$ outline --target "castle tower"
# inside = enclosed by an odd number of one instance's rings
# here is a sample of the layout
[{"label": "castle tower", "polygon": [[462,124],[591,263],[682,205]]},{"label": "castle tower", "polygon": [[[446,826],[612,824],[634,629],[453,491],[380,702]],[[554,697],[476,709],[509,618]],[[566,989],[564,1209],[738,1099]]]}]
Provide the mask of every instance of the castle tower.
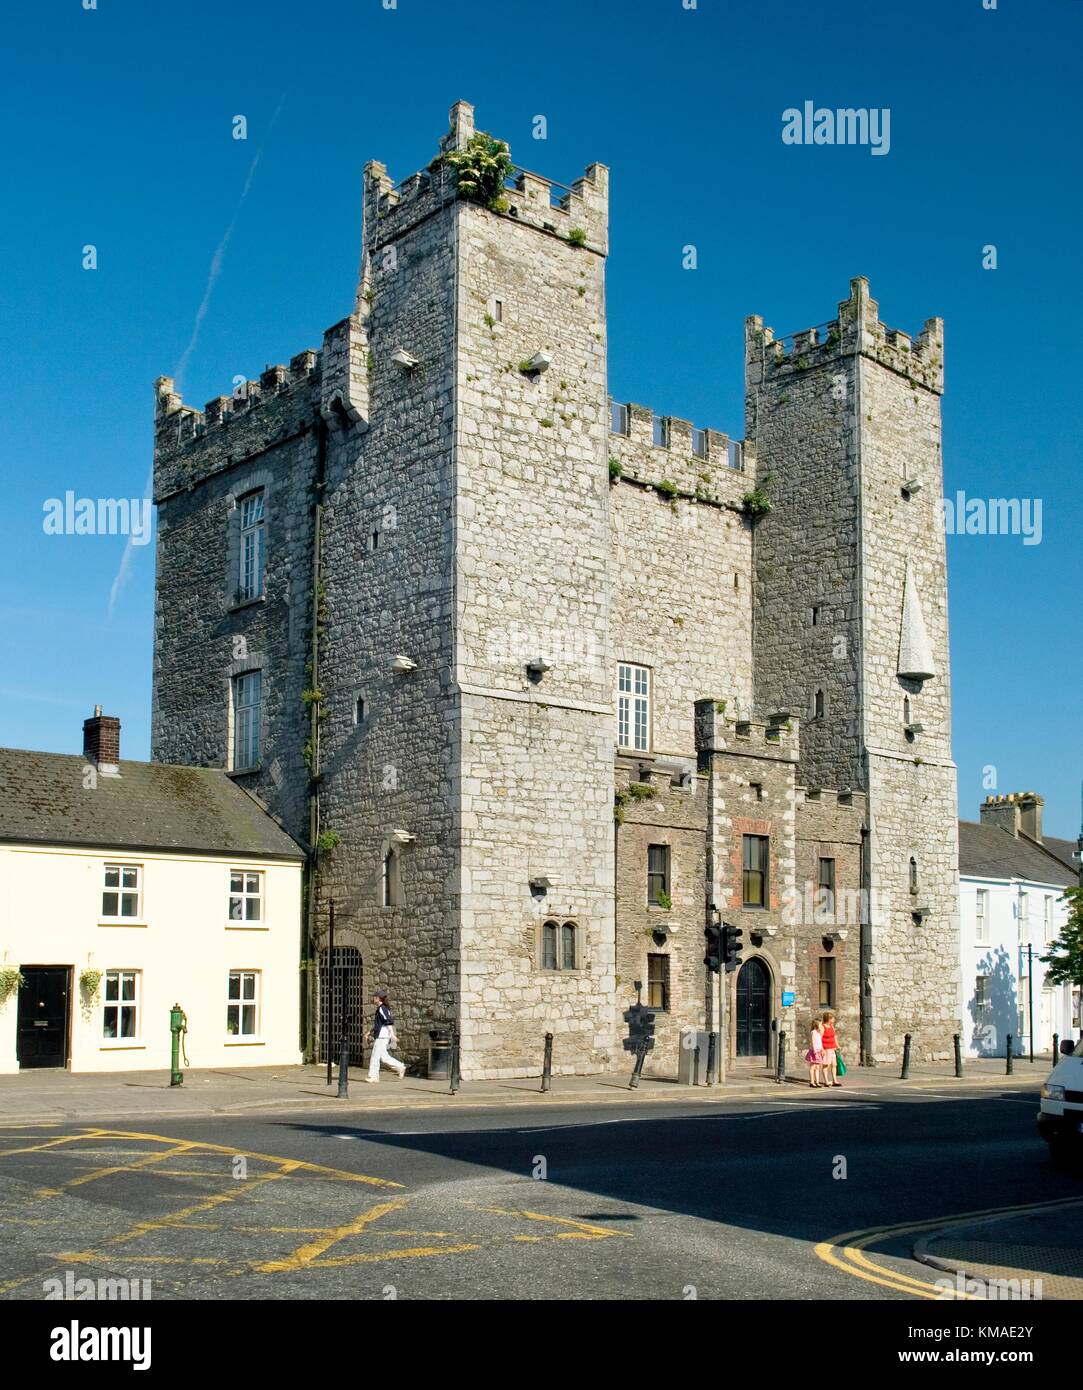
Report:
[{"label": "castle tower", "polygon": [[956,787],[950,744],[950,692],[945,545],[940,509],[942,490],[940,399],[943,387],[942,321],[930,319],[916,340],[881,325],[865,279],[855,279],[835,321],[778,341],[757,317],[746,325],[746,425],[773,510],[757,523],[753,544],[755,578],[754,653],[757,702],[764,708],[790,709],[803,715],[800,777],[809,786],[868,793],[864,875],[871,907],[861,940],[862,1048],[872,1061],[897,1056],[905,1032],[913,1033],[918,1056],[948,1056],[959,1024]]},{"label": "castle tower", "polygon": [[[466,199],[452,164],[475,137],[472,107],[458,102],[436,160],[396,187],[380,163],[365,167],[362,271],[354,313],[325,334],[323,349],[267,371],[251,392],[193,412],[160,381],[155,485],[160,521],[154,757],[226,764],[313,848],[307,956],[318,956],[334,898],[337,946],[360,956],[361,996],[388,987],[407,1054],[423,1059],[431,1027],[460,1028],[464,1077],[517,1074],[540,1061],[544,1032],[555,1032],[557,1070],[601,1070],[614,1046],[613,704],[608,646],[609,524],[604,278],[607,237],[607,170],[598,164],[566,190],[524,170],[483,202]],[[236,736],[254,723],[261,733],[251,767]],[[253,554],[266,580],[252,585]]]}]

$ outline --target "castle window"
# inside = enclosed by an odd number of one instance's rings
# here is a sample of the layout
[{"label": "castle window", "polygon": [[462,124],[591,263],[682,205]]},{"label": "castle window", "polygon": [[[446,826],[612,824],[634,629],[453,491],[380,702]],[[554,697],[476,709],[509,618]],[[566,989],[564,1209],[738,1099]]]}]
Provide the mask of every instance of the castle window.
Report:
[{"label": "castle window", "polygon": [[742,906],[763,908],[767,906],[768,892],[769,837],[745,834],[742,838]]},{"label": "castle window", "polygon": [[611,433],[626,436],[630,434],[630,424],[629,409],[626,404],[611,403]]},{"label": "castle window", "polygon": [[749,786],[753,794],[754,800],[761,801],[764,799],[763,784],[758,782],[750,782]]},{"label": "castle window", "polygon": [[668,899],[670,894],[670,850],[668,845],[648,845],[647,864],[647,904],[658,906],[663,905],[663,898]]},{"label": "castle window", "polygon": [[819,857],[818,862],[818,879],[819,899],[818,904],[822,911],[833,914],[835,905],[836,863],[834,858]]},{"label": "castle window", "polygon": [[385,853],[382,864],[381,885],[381,902],[384,907],[398,906],[402,904],[402,894],[399,857],[398,853],[392,848]]},{"label": "castle window", "polygon": [[364,722],[366,715],[366,702],[364,696],[357,696],[354,707],[354,724],[360,726]]},{"label": "castle window", "polygon": [[836,961],[834,957],[824,956],[819,959],[818,980],[818,1006],[834,1008],[836,1004]]},{"label": "castle window", "polygon": [[260,733],[262,698],[262,675],[260,671],[253,671],[234,678],[232,683],[234,728],[233,749],[233,770],[240,770],[257,766],[260,760]]},{"label": "castle window", "polygon": [[706,459],[708,455],[708,440],[707,431],[704,429],[693,428],[691,432],[691,440],[692,454],[697,458],[702,459]]},{"label": "castle window", "polygon": [[495,322],[499,323],[503,323],[503,302],[496,298],[493,302],[492,316]]},{"label": "castle window", "polygon": [[379,530],[374,530],[371,534],[371,549],[374,553],[379,548],[380,538],[380,534]]},{"label": "castle window", "polygon": [[262,596],[264,588],[265,532],[265,516],[264,493],[261,489],[242,499],[240,503],[241,518],[240,529],[240,569],[238,585],[241,601],[249,601]]},{"label": "castle window", "polygon": [[621,663],[618,669],[618,746],[645,752],[649,747],[650,705],[650,673],[647,667]]},{"label": "castle window", "polygon": [[916,859],[912,855],[909,860],[909,890],[911,894],[917,894],[919,890],[919,882],[918,867]]},{"label": "castle window", "polygon": [[541,965],[543,969],[552,971],[561,970],[571,971],[577,969],[577,932],[576,923],[568,921],[562,924],[551,920],[545,922],[542,929],[541,946]]},{"label": "castle window", "polygon": [[811,609],[811,625],[815,627],[819,625],[820,610],[820,606],[813,606]]},{"label": "castle window", "polygon": [[664,417],[654,415],[652,419],[652,442],[656,447],[669,448],[669,421]]},{"label": "castle window", "polygon": [[815,718],[823,718],[825,713],[825,697],[822,689],[817,689],[814,694],[813,713]]},{"label": "castle window", "polygon": [[911,722],[911,703],[909,697],[905,695],[903,702],[903,724],[908,726]]},{"label": "castle window", "polygon": [[670,958],[666,955],[652,953],[647,956],[647,1007],[661,1011],[668,1011],[670,1006]]}]

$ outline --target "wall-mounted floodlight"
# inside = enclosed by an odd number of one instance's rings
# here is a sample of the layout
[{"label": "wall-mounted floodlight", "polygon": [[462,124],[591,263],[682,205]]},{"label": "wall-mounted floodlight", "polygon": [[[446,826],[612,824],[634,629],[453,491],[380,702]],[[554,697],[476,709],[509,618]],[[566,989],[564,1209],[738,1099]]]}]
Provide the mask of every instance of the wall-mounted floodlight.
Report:
[{"label": "wall-mounted floodlight", "polygon": [[397,655],[393,657],[391,664],[393,670],[400,673],[406,673],[411,672],[417,669],[417,663],[404,655]]},{"label": "wall-mounted floodlight", "polygon": [[545,351],[539,351],[525,363],[525,371],[529,374],[539,374],[545,372],[551,364],[551,358]]},{"label": "wall-mounted floodlight", "polygon": [[532,658],[527,662],[526,667],[527,672],[530,679],[536,682],[540,680],[544,674],[552,668],[551,664],[543,656],[537,656]]},{"label": "wall-mounted floodlight", "polygon": [[920,479],[912,478],[903,482],[902,486],[902,490],[907,493],[913,495],[921,491],[923,484]]},{"label": "wall-mounted floodlight", "polygon": [[408,373],[416,369],[419,364],[418,359],[414,357],[401,348],[397,348],[391,355],[391,361]]},{"label": "wall-mounted floodlight", "polygon": [[413,842],[417,839],[415,835],[403,829],[393,829],[390,833],[389,838],[393,841],[400,844],[408,844]]},{"label": "wall-mounted floodlight", "polygon": [[924,724],[919,722],[920,723],[910,723],[905,726],[905,732],[910,735],[916,735],[924,732]]}]

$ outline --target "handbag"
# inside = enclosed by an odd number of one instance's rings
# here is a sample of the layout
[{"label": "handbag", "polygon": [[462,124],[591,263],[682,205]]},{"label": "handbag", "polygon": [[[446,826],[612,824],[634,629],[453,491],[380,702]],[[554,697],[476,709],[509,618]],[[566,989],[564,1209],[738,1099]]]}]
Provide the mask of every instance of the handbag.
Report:
[{"label": "handbag", "polygon": [[846,1075],[847,1070],[841,1052],[836,1052],[836,1059],[837,1075],[841,1077]]}]

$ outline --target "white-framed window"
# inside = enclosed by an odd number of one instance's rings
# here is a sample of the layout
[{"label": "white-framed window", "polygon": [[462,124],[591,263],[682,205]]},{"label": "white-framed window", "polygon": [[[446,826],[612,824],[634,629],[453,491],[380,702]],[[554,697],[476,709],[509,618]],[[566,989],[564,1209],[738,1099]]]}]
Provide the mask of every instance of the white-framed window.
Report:
[{"label": "white-framed window", "polygon": [[263,923],[263,873],[259,871],[230,870],[229,919],[230,923]]},{"label": "white-framed window", "polygon": [[975,980],[974,1002],[975,1018],[980,1021],[987,1017],[990,1011],[991,1005],[989,976],[984,974],[978,974]]},{"label": "white-framed window", "polygon": [[226,1031],[229,1037],[255,1037],[259,1036],[260,982],[260,972],[251,970],[230,970],[228,978],[227,1011]]},{"label": "white-framed window", "polygon": [[103,919],[140,921],[141,893],[141,866],[133,864],[105,863],[104,870],[101,913]]},{"label": "white-framed window", "polygon": [[1054,939],[1053,897],[1045,894],[1044,901],[1043,940],[1046,944],[1052,943]]},{"label": "white-framed window", "polygon": [[264,591],[265,525],[265,503],[264,492],[260,490],[240,499],[240,556],[239,591],[241,600],[246,601],[261,597]]},{"label": "white-framed window", "polygon": [[979,888],[976,890],[975,923],[975,944],[986,944],[988,940],[988,923],[989,889]]},{"label": "white-framed window", "polygon": [[102,1036],[105,1041],[137,1040],[139,1036],[139,1017],[140,971],[117,969],[105,971],[102,1013]]},{"label": "white-framed window", "polygon": [[260,736],[262,693],[262,672],[252,671],[233,678],[234,741],[233,746],[233,769],[242,769],[256,766],[260,759]]},{"label": "white-framed window", "polygon": [[620,663],[618,670],[618,743],[620,747],[644,751],[649,748],[650,728],[650,674],[649,667]]}]

